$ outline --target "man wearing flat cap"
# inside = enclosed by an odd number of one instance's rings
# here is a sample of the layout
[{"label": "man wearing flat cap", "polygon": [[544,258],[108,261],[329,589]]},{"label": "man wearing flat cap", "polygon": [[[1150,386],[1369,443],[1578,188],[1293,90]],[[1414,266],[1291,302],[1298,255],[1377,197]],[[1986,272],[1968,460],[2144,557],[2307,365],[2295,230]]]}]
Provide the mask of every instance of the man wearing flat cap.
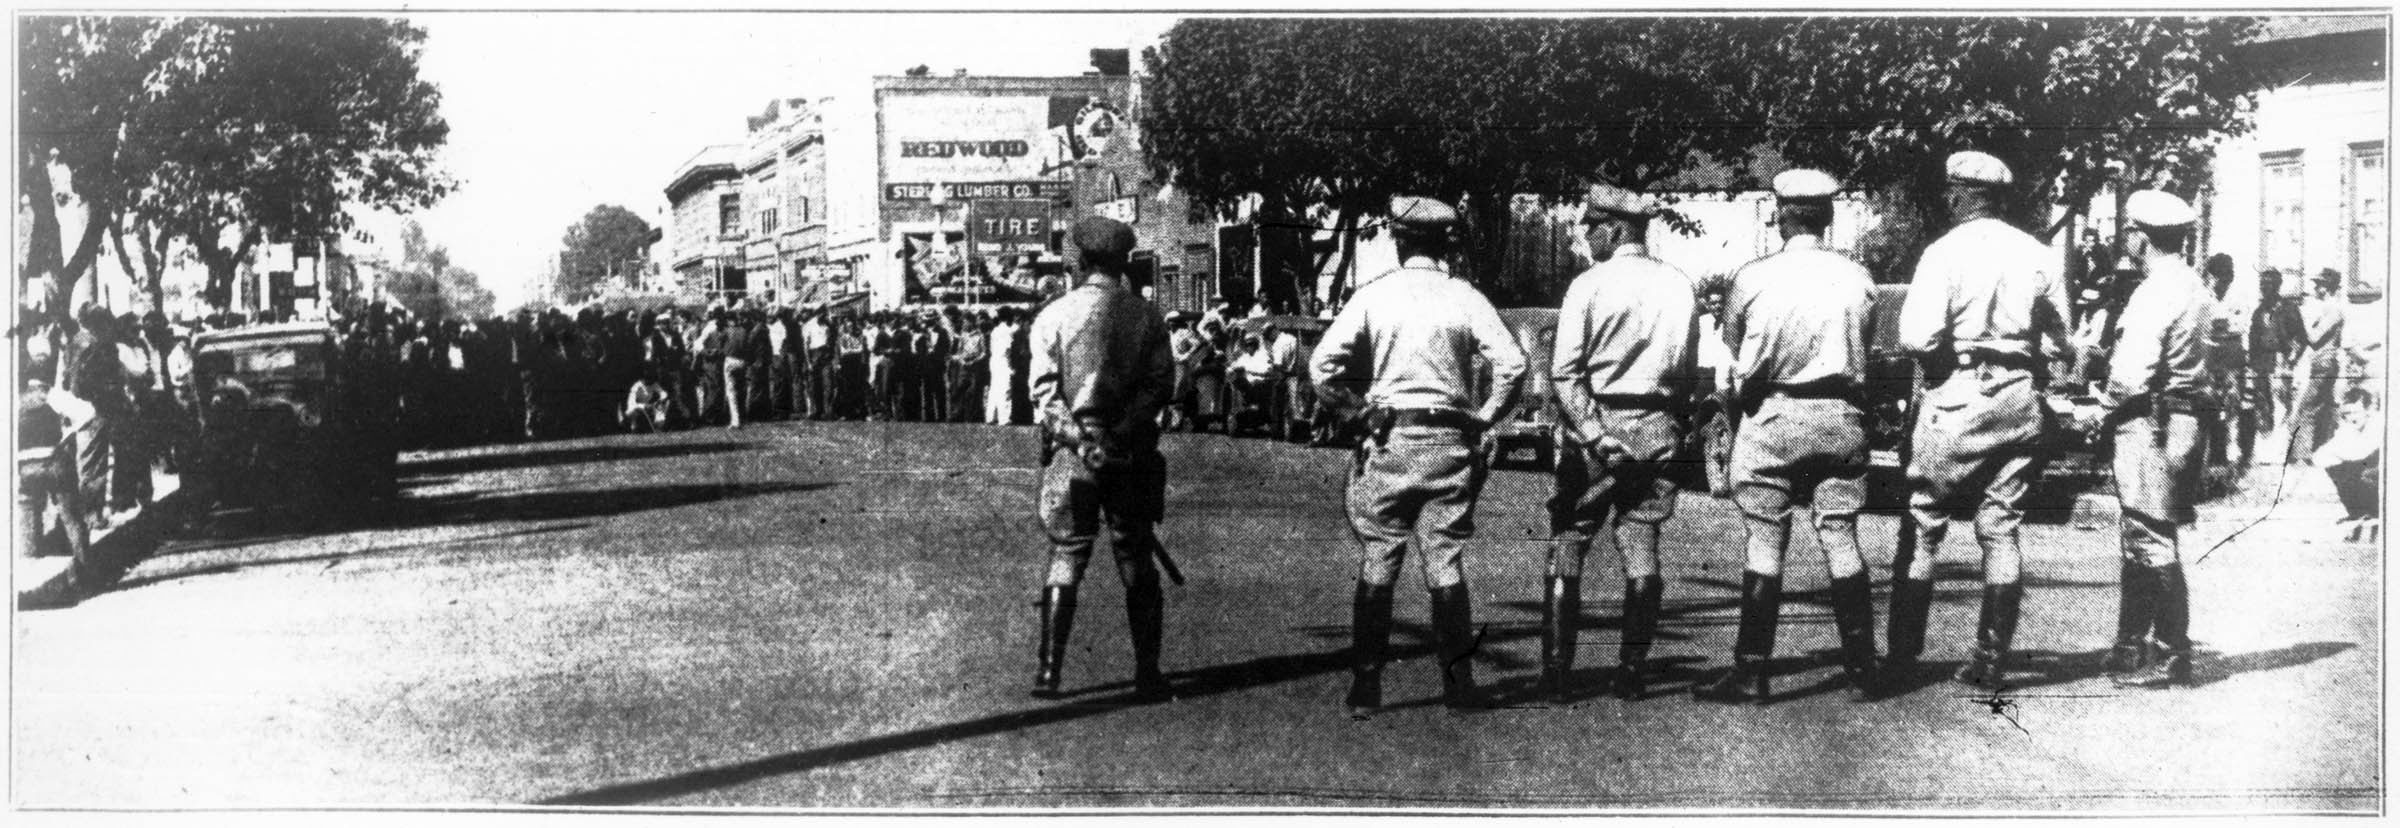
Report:
[{"label": "man wearing flat cap", "polygon": [[[1353,718],[1369,718],[1382,703],[1382,663],[1388,642],[1394,589],[1410,539],[1423,529],[1419,552],[1443,678],[1443,702],[1452,709],[1479,706],[1470,659],[1475,650],[1471,606],[1462,564],[1465,543],[1473,536],[1473,512],[1488,467],[1487,427],[1514,404],[1525,360],[1519,347],[1491,304],[1469,284],[1449,274],[1447,260],[1458,244],[1458,215],[1452,207],[1427,197],[1395,198],[1388,221],[1401,266],[1363,284],[1325,332],[1311,363],[1312,380],[1332,397],[1364,399],[1367,434],[1351,467],[1347,492],[1349,521],[1362,550],[1353,603],[1352,683],[1344,702]],[[1478,357],[1489,364],[1490,393],[1478,401],[1475,381]]]},{"label": "man wearing flat cap", "polygon": [[1858,694],[1873,691],[1876,666],[1869,587],[1856,537],[1856,519],[1863,502],[1867,457],[1863,402],[1867,343],[1872,342],[1873,281],[1862,265],[1822,246],[1839,183],[1822,171],[1787,170],[1775,178],[1776,225],[1785,249],[1737,269],[1726,305],[1725,340],[1734,357],[1732,394],[1743,419],[1735,434],[1730,467],[1735,502],[1744,516],[1747,538],[1733,667],[1715,681],[1694,688],[1699,699],[1730,703],[1765,703],[1769,697],[1769,671],[1781,602],[1782,570],[1795,503],[1806,500],[1815,512],[1813,525],[1831,577],[1829,591],[1842,651],[1842,667]]},{"label": "man wearing flat cap", "polygon": [[1167,329],[1158,310],[1126,283],[1127,258],[1135,243],[1132,229],[1123,222],[1095,216],[1078,221],[1070,235],[1079,255],[1079,283],[1039,312],[1030,330],[1029,390],[1044,444],[1037,511],[1052,546],[1040,608],[1040,642],[1034,694],[1052,698],[1058,693],[1081,580],[1103,524],[1122,580],[1135,665],[1135,697],[1154,700],[1170,692],[1159,664],[1163,627],[1163,598],[1155,556],[1162,554],[1155,527],[1163,517],[1166,464],[1158,449],[1158,415],[1172,393],[1174,374]]},{"label": "man wearing flat cap", "polygon": [[1543,592],[1542,687],[1554,700],[1565,701],[1577,642],[1582,566],[1597,533],[1612,525],[1625,583],[1618,668],[1611,685],[1618,698],[1637,699],[1643,695],[1644,666],[1657,625],[1664,584],[1658,558],[1660,527],[1673,513],[1677,488],[1671,464],[1698,391],[1696,289],[1689,276],[1647,253],[1647,228],[1658,210],[1647,197],[1602,182],[1590,187],[1582,221],[1595,264],[1572,281],[1561,308],[1549,372],[1559,413],[1553,495],[1548,504],[1552,541]]},{"label": "man wearing flat cap", "polygon": [[1926,389],[1913,409],[1907,468],[1909,503],[1895,552],[1887,663],[1897,678],[1921,656],[1932,592],[1933,563],[1952,519],[1971,519],[1983,557],[1983,602],[1971,660],[1956,676],[1961,682],[1997,688],[2018,620],[2022,596],[2019,532],[2022,500],[2042,471],[2047,423],[2044,393],[2049,360],[2067,353],[2068,300],[2054,251],[2001,218],[2002,198],[2014,176],[1998,158],[1967,150],[1949,156],[1947,203],[1955,226],[1923,252],[1899,319],[1899,345],[1923,366]]},{"label": "man wearing flat cap", "polygon": [[2210,295],[2199,274],[2180,259],[2197,216],[2187,203],[2168,193],[2148,189],[2129,196],[2125,216],[2133,226],[2128,253],[2146,277],[2127,302],[2109,365],[2108,395],[2117,402],[2108,419],[2114,452],[2113,471],[2120,501],[2122,562],[2117,637],[2103,666],[2120,687],[2161,687],[2191,683],[2188,589],[2179,550],[2179,524],[2189,521],[2201,462],[2202,419],[2216,416],[2204,394]]}]

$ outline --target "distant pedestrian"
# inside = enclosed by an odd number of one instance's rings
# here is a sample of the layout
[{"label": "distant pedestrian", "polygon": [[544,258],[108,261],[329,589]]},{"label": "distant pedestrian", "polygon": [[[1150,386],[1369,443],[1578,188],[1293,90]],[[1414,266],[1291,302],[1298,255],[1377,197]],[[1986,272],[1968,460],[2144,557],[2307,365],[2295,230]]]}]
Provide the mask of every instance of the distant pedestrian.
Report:
[{"label": "distant pedestrian", "polygon": [[2298,309],[2304,328],[2290,423],[2290,439],[2286,454],[2288,464],[2306,463],[2329,435],[2336,421],[2335,400],[2343,371],[2341,349],[2345,320],[2340,293],[2342,278],[2341,272],[2325,267],[2313,278],[2312,289]]}]

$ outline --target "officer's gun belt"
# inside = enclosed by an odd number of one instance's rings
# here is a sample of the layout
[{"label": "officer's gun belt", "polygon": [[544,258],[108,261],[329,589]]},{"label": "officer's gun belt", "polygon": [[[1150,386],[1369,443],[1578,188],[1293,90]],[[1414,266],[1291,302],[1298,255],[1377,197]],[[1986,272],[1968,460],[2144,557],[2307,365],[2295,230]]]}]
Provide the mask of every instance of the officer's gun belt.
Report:
[{"label": "officer's gun belt", "polygon": [[1658,394],[1596,394],[1591,397],[1603,409],[1622,410],[1663,411],[1678,410],[1689,406],[1689,402],[1681,398]]},{"label": "officer's gun belt", "polygon": [[1392,426],[1400,427],[1473,429],[1479,424],[1470,414],[1452,409],[1416,408],[1389,408]]},{"label": "officer's gun belt", "polygon": [[1856,404],[1862,399],[1858,389],[1845,381],[1820,381],[1802,384],[1769,384],[1760,396],[1804,400],[1839,400]]},{"label": "officer's gun belt", "polygon": [[1992,350],[1969,346],[1956,352],[1956,364],[1961,368],[1987,366],[2005,369],[2032,371],[2040,367],[2041,360],[2028,353]]},{"label": "officer's gun belt", "polygon": [[2191,392],[2169,392],[2162,395],[2146,393],[2127,398],[2111,414],[2110,421],[2120,422],[2134,418],[2153,416],[2161,408],[2169,415],[2180,414],[2198,416],[2215,416],[2221,408],[2211,400]]}]

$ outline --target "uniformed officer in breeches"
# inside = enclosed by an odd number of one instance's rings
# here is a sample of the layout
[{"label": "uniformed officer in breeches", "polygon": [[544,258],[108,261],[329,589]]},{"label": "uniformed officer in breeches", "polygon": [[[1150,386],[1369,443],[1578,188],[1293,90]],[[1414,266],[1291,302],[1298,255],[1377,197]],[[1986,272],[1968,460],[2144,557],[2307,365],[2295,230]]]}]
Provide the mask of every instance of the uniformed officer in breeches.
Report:
[{"label": "uniformed officer in breeches", "polygon": [[1081,283],[1042,310],[1030,330],[1030,386],[1044,445],[1038,511],[1051,545],[1045,588],[1040,603],[1041,641],[1033,693],[1046,698],[1056,696],[1077,604],[1077,592],[1102,524],[1106,526],[1126,595],[1127,620],[1134,652],[1136,696],[1156,699],[1170,689],[1158,666],[1163,632],[1163,597],[1155,557],[1163,555],[1155,530],[1163,515],[1166,464],[1158,449],[1158,414],[1172,393],[1173,367],[1163,316],[1125,281],[1124,270],[1135,238],[1128,224],[1090,216],[1075,224],[1071,235],[1080,257]]},{"label": "uniformed officer in breeches", "polygon": [[1963,682],[1996,689],[2017,626],[2022,597],[2019,533],[2022,500],[2042,471],[2047,414],[2043,398],[2047,361],[2066,352],[2068,302],[2055,251],[1999,218],[2001,193],[2014,177],[2003,162],[1985,153],[1966,151],[1947,159],[1948,204],[1956,225],[1922,254],[1899,320],[1899,344],[1923,366],[1927,388],[1915,408],[1908,463],[1909,507],[1895,550],[1887,666],[1897,679],[1921,656],[1933,585],[1933,565],[1952,518],[1971,518],[1983,556],[1984,588],[1972,659],[1956,676]]},{"label": "uniformed officer in breeches", "polygon": [[[2157,687],[2191,684],[2192,672],[2188,590],[2179,550],[2179,524],[2189,522],[2196,485],[2202,471],[2199,435],[2211,416],[2201,392],[2205,374],[2209,296],[2198,274],[2180,259],[2197,214],[2181,199],[2160,191],[2141,191],[2127,198],[2126,217],[2137,231],[2129,236],[2129,254],[2145,276],[2120,317],[2120,334],[2110,359],[2109,392],[2118,402],[2110,414],[2114,474],[2121,506],[2121,600],[2116,641],[2104,667],[2120,686]],[[2155,634],[2157,653],[2146,641]]]},{"label": "uniformed officer in breeches", "polygon": [[[1354,718],[1368,718],[1381,704],[1382,663],[1388,643],[1394,589],[1411,536],[1424,529],[1419,553],[1444,680],[1443,702],[1453,708],[1479,706],[1472,670],[1472,611],[1461,561],[1489,460],[1487,427],[1514,404],[1525,358],[1494,308],[1472,285],[1449,274],[1447,260],[1457,245],[1458,215],[1452,208],[1430,198],[1406,197],[1393,200],[1390,227],[1401,265],[1362,285],[1324,334],[1310,369],[1316,385],[1337,397],[1364,397],[1368,433],[1352,465],[1347,491],[1348,515],[1362,553],[1354,594],[1352,684],[1344,702]],[[1479,403],[1474,397],[1477,358],[1488,362],[1491,392]]]},{"label": "uniformed officer in breeches", "polygon": [[1832,579],[1829,591],[1842,648],[1842,665],[1856,691],[1871,692],[1876,670],[1871,596],[1855,533],[1867,464],[1862,398],[1866,347],[1871,338],[1873,287],[1868,271],[1851,259],[1821,247],[1839,183],[1819,170],[1790,170],[1775,177],[1777,231],[1786,239],[1784,249],[1737,270],[1726,306],[1725,338],[1735,357],[1733,394],[1741,406],[1731,461],[1734,496],[1748,531],[1734,666],[1714,682],[1694,688],[1696,697],[1717,702],[1764,703],[1769,695],[1769,670],[1781,601],[1782,565],[1789,537],[1793,503],[1806,499],[1814,507],[1816,533]]},{"label": "uniformed officer in breeches", "polygon": [[1657,625],[1664,584],[1658,557],[1660,525],[1673,515],[1677,489],[1670,462],[1681,442],[1697,391],[1696,286],[1682,271],[1648,255],[1647,226],[1657,211],[1654,201],[1606,183],[1594,185],[1585,198],[1583,224],[1595,264],[1573,280],[1561,309],[1549,372],[1559,413],[1553,496],[1548,505],[1553,540],[1543,589],[1542,685],[1548,695],[1563,701],[1576,650],[1583,562],[1599,530],[1613,525],[1625,583],[1618,669],[1611,686],[1620,699],[1642,696],[1645,662]]}]

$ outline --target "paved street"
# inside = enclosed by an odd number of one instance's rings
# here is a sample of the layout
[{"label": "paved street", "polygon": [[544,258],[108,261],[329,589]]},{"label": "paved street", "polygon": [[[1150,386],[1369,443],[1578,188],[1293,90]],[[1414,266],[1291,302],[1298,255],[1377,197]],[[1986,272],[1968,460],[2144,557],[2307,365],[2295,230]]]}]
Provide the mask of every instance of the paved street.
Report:
[{"label": "paved street", "polygon": [[[1170,590],[1166,665],[1183,694],[1175,704],[1122,706],[1131,666],[1113,571],[1096,562],[1067,668],[1068,702],[1027,699],[1043,541],[1030,519],[1032,432],[994,427],[848,423],[774,425],[411,455],[405,500],[373,516],[230,516],[135,567],[118,589],[70,610],[14,617],[14,797],[23,808],[540,803],[660,806],[1834,807],[2063,810],[2375,810],[2380,807],[2381,550],[2333,541],[2331,491],[2316,471],[2294,468],[2271,514],[2277,467],[2259,468],[2248,492],[2206,509],[2186,557],[2250,526],[2191,570],[2202,687],[2126,695],[2096,675],[2113,620],[2117,571],[2113,529],[2079,531],[2054,511],[2030,525],[2022,687],[1996,706],[1935,679],[1895,701],[1855,705],[1839,691],[1820,559],[1808,543],[1794,554],[1772,707],[1732,709],[1696,704],[1682,694],[1694,675],[1727,662],[1739,580],[1739,522],[1726,504],[1687,494],[1667,534],[1667,615],[1659,654],[1675,664],[1653,699],[1628,704],[1597,695],[1602,672],[1614,663],[1614,559],[1596,552],[1580,676],[1595,697],[1566,708],[1525,705],[1460,717],[1438,707],[1419,590],[1403,589],[1391,712],[1362,724],[1339,715],[1353,550],[1338,507],[1345,453],[1213,436],[1170,436],[1171,512],[1163,535],[1191,582]],[[1485,638],[1481,676],[1508,697],[1523,693],[1535,670],[1545,478],[1508,470],[1487,491],[1469,571]],[[1963,525],[1945,561],[1929,657],[1954,666],[1979,601]],[[1864,525],[1880,583],[1893,523],[1877,516]]]}]

